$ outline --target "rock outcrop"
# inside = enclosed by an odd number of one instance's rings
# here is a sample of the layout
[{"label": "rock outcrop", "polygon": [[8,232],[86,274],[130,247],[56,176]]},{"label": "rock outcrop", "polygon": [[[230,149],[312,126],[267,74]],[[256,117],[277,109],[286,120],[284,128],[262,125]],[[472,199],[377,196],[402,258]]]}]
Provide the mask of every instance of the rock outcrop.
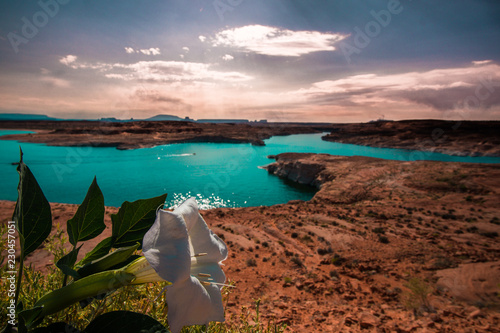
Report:
[{"label": "rock outcrop", "polygon": [[277,161],[264,167],[269,173],[277,175],[277,176],[291,180],[300,184],[310,185],[319,189],[326,180],[325,177],[321,177],[321,173],[325,168],[324,164],[315,162],[313,158],[316,154],[306,154],[284,153],[272,157]]}]

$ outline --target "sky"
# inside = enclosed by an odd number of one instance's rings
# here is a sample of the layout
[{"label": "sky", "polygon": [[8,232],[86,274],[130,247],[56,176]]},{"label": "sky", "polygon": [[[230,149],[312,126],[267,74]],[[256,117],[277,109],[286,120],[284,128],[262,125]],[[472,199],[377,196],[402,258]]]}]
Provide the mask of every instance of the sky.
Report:
[{"label": "sky", "polygon": [[93,119],[107,117],[144,119],[161,113],[196,119],[213,118],[309,122],[364,122],[377,119],[398,120],[407,119],[500,120],[500,2],[496,0],[433,1],[429,0],[362,0],[125,0],[90,1],[78,0],[50,0],[30,1],[21,0],[0,2],[0,113],[31,113],[63,118]]}]

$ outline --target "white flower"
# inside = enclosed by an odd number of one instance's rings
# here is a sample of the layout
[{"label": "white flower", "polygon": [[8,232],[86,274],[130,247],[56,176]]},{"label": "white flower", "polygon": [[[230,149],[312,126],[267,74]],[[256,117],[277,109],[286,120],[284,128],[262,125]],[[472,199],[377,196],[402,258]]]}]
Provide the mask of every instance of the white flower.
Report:
[{"label": "white flower", "polygon": [[180,332],[183,326],[192,325],[207,324],[211,321],[224,322],[224,312],[220,290],[225,281],[225,276],[220,266],[220,262],[226,259],[228,251],[226,244],[210,230],[199,213],[197,203],[193,197],[184,202],[172,212],[160,210],[153,225],[145,235],[143,241],[143,253],[149,263],[161,278],[172,283],[167,289],[166,296],[168,307],[168,319],[171,331],[175,333]]}]

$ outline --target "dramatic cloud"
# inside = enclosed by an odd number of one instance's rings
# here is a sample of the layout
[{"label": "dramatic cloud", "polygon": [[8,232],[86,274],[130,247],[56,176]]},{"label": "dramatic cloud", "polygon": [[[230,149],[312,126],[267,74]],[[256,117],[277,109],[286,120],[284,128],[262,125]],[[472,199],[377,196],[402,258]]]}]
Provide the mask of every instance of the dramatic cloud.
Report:
[{"label": "dramatic cloud", "polygon": [[483,60],[481,61],[473,61],[472,63],[475,65],[483,65],[492,63],[492,60]]},{"label": "dramatic cloud", "polygon": [[387,75],[368,74],[351,76],[336,80],[328,80],[315,83],[308,89],[302,89],[296,92],[303,95],[310,102],[316,105],[327,105],[346,106],[353,105],[372,106],[383,103],[397,104],[408,103],[414,103],[424,105],[439,111],[451,110],[464,105],[471,107],[487,109],[491,107],[500,105],[500,66],[489,62],[474,62],[473,66],[461,68],[440,69],[424,72],[415,72]]},{"label": "dramatic cloud", "polygon": [[161,53],[159,48],[151,48],[147,49],[142,49],[138,50],[143,54],[148,55],[160,55]]},{"label": "dramatic cloud", "polygon": [[71,67],[71,64],[75,62],[77,60],[77,56],[72,55],[68,55],[60,59],[60,63]]},{"label": "dramatic cloud", "polygon": [[116,63],[112,64],[102,63],[83,63],[77,62],[77,57],[73,56],[68,56],[61,59],[60,62],[74,69],[95,69],[102,73],[108,78],[129,81],[135,80],[139,81],[156,82],[175,82],[198,81],[218,81],[228,83],[236,83],[250,80],[253,78],[243,73],[233,72],[228,72],[213,70],[210,64],[175,61],[142,61],[130,64]]},{"label": "dramatic cloud", "polygon": [[140,53],[146,55],[160,55],[161,53],[160,49],[158,48],[140,49],[135,50],[134,48],[130,47],[126,47],[124,48],[126,52],[126,53],[130,54],[135,53]]},{"label": "dramatic cloud", "polygon": [[209,64],[171,61],[143,61],[132,64],[113,64],[111,69],[105,77],[126,80],[141,80],[159,82],[188,81],[203,81],[208,80],[230,82],[237,82],[250,80],[252,78],[239,72],[224,72],[211,70]]},{"label": "dramatic cloud", "polygon": [[295,57],[314,52],[323,51],[333,51],[336,49],[333,45],[347,37],[346,35],[331,33],[324,33],[316,31],[295,31],[259,25],[250,25],[238,28],[228,29],[218,33],[212,40],[212,44],[215,46],[235,47],[250,52],[273,56],[288,56]]}]

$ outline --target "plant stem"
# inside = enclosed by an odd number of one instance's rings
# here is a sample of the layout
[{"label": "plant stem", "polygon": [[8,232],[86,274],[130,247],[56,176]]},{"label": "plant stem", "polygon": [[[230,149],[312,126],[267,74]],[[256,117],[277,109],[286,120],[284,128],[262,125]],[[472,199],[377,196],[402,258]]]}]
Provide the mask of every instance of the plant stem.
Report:
[{"label": "plant stem", "polygon": [[[66,274],[64,274],[63,283],[62,282],[62,287],[65,287],[67,283],[68,275]],[[72,250],[71,251],[71,252],[75,250],[76,248],[76,242],[75,245],[74,245]],[[73,268],[72,266],[71,268]]]},{"label": "plant stem", "polygon": [[23,272],[24,262],[24,249],[21,249],[21,253],[20,260],[19,269],[17,279],[17,283],[15,297],[15,301],[14,299],[16,306],[17,306],[20,293],[22,276]]}]

